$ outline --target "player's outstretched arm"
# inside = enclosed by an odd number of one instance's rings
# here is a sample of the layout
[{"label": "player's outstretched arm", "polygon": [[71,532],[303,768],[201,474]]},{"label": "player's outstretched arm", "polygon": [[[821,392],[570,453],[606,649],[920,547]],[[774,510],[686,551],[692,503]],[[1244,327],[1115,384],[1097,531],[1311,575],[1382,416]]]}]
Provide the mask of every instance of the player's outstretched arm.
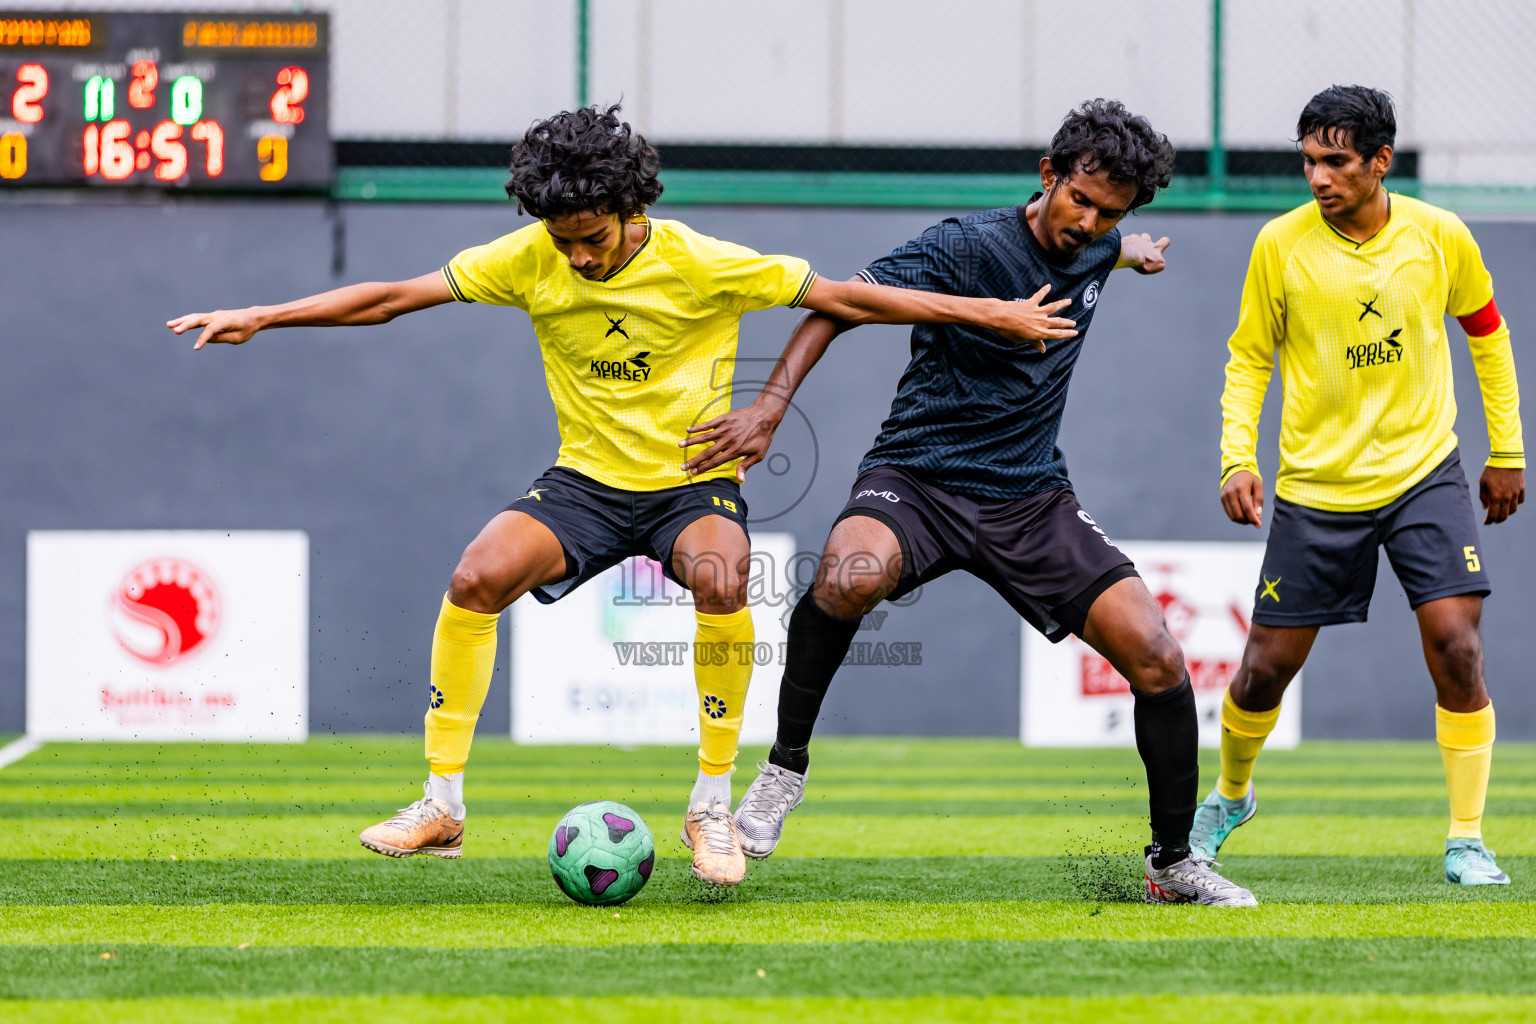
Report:
[{"label": "player's outstretched arm", "polygon": [[738,482],[744,481],[747,469],[765,458],[777,428],[801,382],[825,352],[833,338],[855,325],[818,313],[811,313],[800,320],[757,399],[747,408],[730,412],[688,428],[688,437],[679,442],[680,447],[706,446],[684,463],[684,470],[692,476],[740,458],[736,472]]},{"label": "player's outstretched arm", "polygon": [[282,327],[371,325],[385,323],[402,314],[453,301],[453,296],[439,271],[413,279],[395,282],[371,282],[352,285],[274,306],[254,306],[241,309],[189,314],[167,321],[167,327],[179,335],[200,327],[194,351],[209,343],[242,344],[260,330]]},{"label": "player's outstretched arm", "polygon": [[800,305],[854,325],[867,323],[908,324],[924,322],[966,323],[990,329],[1013,341],[1027,343],[1044,353],[1047,341],[1076,337],[1075,321],[1054,315],[1070,304],[1069,300],[1045,302],[1050,286],[1046,285],[1027,300],[1018,301],[960,296],[929,291],[870,284],[860,279],[837,283],[820,277],[816,278]]},{"label": "player's outstretched arm", "polygon": [[1164,253],[1170,243],[1170,239],[1165,235],[1154,242],[1148,233],[1122,235],[1121,253],[1114,269],[1131,268],[1142,274],[1147,275],[1158,273],[1167,268]]}]

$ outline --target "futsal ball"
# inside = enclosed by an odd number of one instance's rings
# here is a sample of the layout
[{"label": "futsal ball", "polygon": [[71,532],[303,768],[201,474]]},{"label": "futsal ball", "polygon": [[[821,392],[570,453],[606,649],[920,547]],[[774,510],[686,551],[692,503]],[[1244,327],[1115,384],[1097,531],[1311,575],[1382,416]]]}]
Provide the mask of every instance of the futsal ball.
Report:
[{"label": "futsal ball", "polygon": [[621,905],[637,894],[649,880],[655,861],[654,841],[649,829],[637,813],[625,805],[612,801],[599,801],[577,805],[562,818],[551,836],[548,857],[553,878],[562,891],[574,901],[588,905]]}]

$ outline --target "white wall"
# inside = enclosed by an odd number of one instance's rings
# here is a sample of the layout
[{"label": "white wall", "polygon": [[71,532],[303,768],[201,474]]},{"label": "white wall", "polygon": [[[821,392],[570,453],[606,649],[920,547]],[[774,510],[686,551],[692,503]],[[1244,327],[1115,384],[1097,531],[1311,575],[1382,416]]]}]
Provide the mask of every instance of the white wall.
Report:
[{"label": "white wall", "polygon": [[[1181,145],[1205,147],[1210,141],[1210,0],[757,0],[592,0],[591,99],[624,101],[631,122],[656,140],[706,142],[867,143],[1012,146],[1044,143],[1067,108],[1096,95],[1120,97]],[[1536,183],[1536,3],[1519,0],[1225,0],[1224,120],[1229,147],[1284,147],[1305,99],[1329,83],[1356,82],[1388,89],[1399,102],[1400,144],[1422,150],[1424,177],[1448,183]],[[535,118],[576,103],[575,0],[332,0],[309,7],[333,14],[333,130],[338,137],[507,139]],[[293,11],[295,4],[276,0],[206,0],[196,8]],[[57,7],[163,9],[162,3],[89,0]]]}]

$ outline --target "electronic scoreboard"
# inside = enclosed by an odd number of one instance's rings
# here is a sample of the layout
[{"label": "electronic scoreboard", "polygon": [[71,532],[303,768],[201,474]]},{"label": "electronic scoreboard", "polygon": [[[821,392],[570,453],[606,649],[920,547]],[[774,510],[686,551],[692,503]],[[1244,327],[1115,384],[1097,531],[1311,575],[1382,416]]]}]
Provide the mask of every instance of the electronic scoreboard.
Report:
[{"label": "electronic scoreboard", "polygon": [[324,14],[87,12],[36,13],[0,10],[0,188],[39,185],[91,185],[210,189],[283,190],[329,187],[334,155],[328,131],[328,17]]}]

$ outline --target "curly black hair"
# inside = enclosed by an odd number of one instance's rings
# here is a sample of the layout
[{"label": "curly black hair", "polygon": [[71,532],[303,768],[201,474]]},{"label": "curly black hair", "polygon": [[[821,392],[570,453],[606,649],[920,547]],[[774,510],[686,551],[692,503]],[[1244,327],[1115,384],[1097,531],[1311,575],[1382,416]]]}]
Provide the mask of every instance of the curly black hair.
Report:
[{"label": "curly black hair", "polygon": [[505,187],[509,197],[517,201],[519,209],[541,219],[559,218],[583,212],[614,213],[628,221],[656,202],[664,188],[659,181],[660,159],[657,150],[616,116],[621,107],[617,104],[604,109],[594,106],[563,112],[533,124],[512,150],[510,178]]},{"label": "curly black hair", "polygon": [[1047,155],[1055,175],[1065,178],[1078,171],[1089,174],[1106,171],[1111,182],[1137,185],[1138,193],[1130,208],[1135,209],[1152,201],[1158,189],[1169,186],[1174,163],[1174,150],[1166,136],[1153,130],[1146,118],[1131,114],[1120,101],[1097,98],[1085,102],[1068,114],[1052,139]]},{"label": "curly black hair", "polygon": [[1334,85],[1312,97],[1299,117],[1296,140],[1297,144],[1314,134],[1326,143],[1344,148],[1353,148],[1364,160],[1371,160],[1381,149],[1395,146],[1396,121],[1393,100],[1385,91],[1355,85]]}]

